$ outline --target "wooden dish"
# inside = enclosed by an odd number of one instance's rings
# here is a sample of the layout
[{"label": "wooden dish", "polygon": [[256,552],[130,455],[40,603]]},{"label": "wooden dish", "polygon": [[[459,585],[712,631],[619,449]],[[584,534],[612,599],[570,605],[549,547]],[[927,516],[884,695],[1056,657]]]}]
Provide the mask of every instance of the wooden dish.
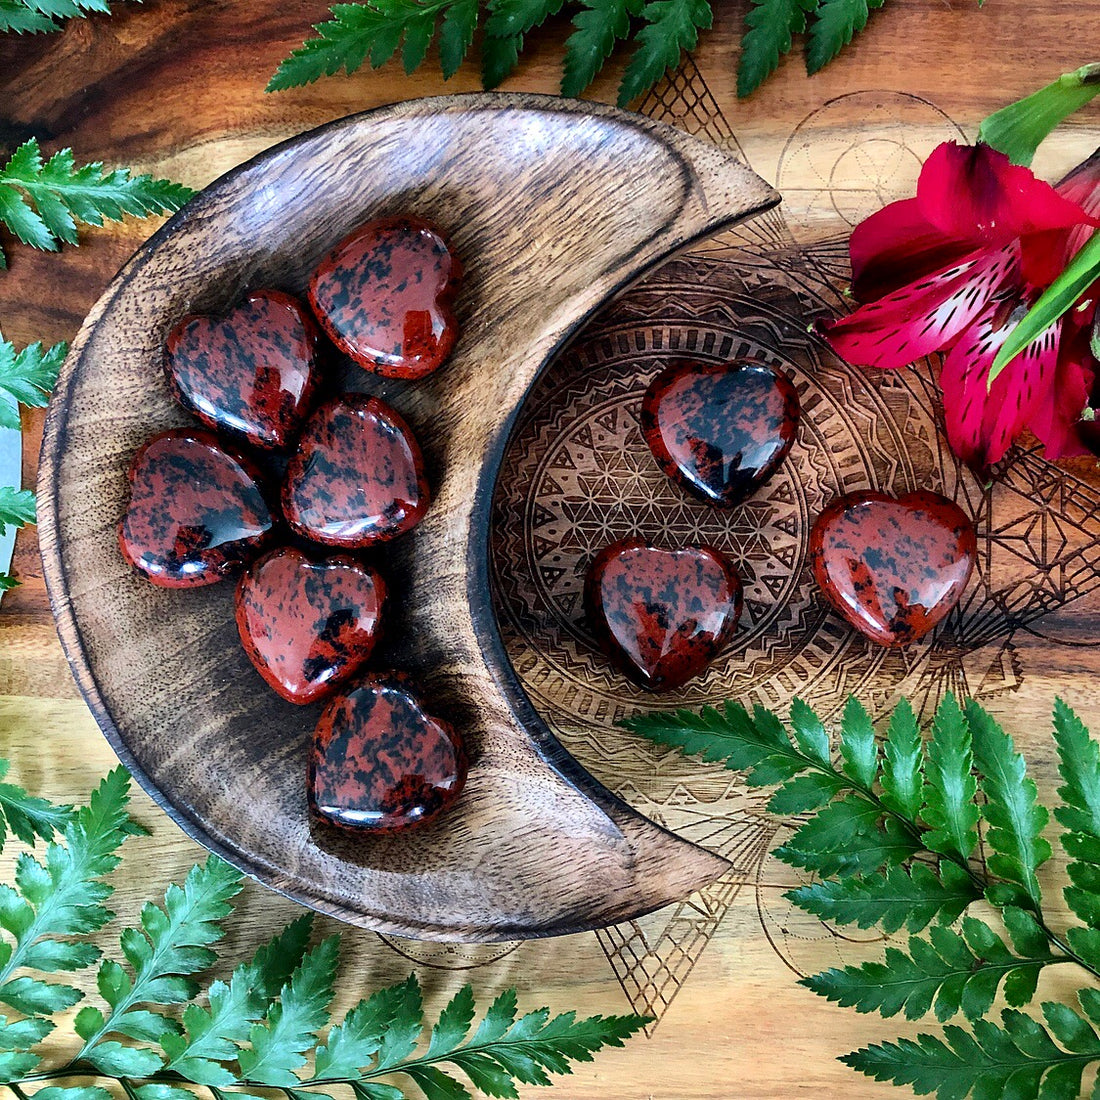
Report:
[{"label": "wooden dish", "polygon": [[[479,95],[410,102],[349,118],[280,145],[213,183],[137,252],[92,310],[65,364],[47,419],[40,468],[40,531],[46,579],[62,642],[83,694],[112,746],[150,793],[190,835],[261,881],[325,913],[378,930],[420,938],[487,941],[573,932],[627,919],[668,903],[721,876],[726,862],[643,819],[589,776],[562,748],[535,712],[506,658],[489,595],[488,534],[493,491],[505,446],[523,400],[541,370],[599,304],[681,246],[776,204],[778,196],[751,172],[711,146],[640,116],[550,97]],[[373,556],[390,581],[389,636],[379,660],[412,673],[434,711],[463,729],[473,758],[470,779],[458,806],[425,830],[388,838],[343,838],[306,818],[304,761],[317,710],[288,705],[263,687],[237,642],[229,583],[189,592],[158,590],[130,572],[117,549],[116,526],[126,504],[126,467],[134,450],[154,432],[189,422],[164,384],[161,356],[166,331],[186,312],[223,310],[247,286],[301,291],[318,258],[360,221],[391,213],[416,213],[441,226],[466,264],[467,279],[456,306],[464,330],[452,360],[432,378],[416,385],[382,382],[356,370],[348,379],[393,401],[423,441],[435,492],[432,508],[419,529]]]}]

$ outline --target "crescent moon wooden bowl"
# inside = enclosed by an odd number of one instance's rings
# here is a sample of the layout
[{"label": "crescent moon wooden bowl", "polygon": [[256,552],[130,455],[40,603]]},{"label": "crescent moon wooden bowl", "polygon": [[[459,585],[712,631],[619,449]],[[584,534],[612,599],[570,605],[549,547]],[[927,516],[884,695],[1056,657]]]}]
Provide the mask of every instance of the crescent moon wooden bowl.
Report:
[{"label": "crescent moon wooden bowl", "polygon": [[[725,861],[657,827],[604,789],[567,754],[535,713],[506,659],[490,601],[487,544],[493,487],[514,418],[537,374],[600,303],[683,245],[776,204],[778,196],[751,172],[715,148],[664,125],[605,107],[537,96],[478,95],[409,102],[343,120],[276,147],[209,186],[134,256],[93,309],[66,361],[47,419],[40,473],[40,528],[46,579],[61,638],[82,692],[108,739],[147,790],[191,836],[266,884],[335,917],[378,930],[420,938],[483,941],[567,933],[628,919],[682,897],[724,873]],[[116,526],[125,507],[127,465],[134,450],[154,432],[189,422],[163,381],[162,348],[167,330],[186,312],[224,309],[247,286],[301,291],[320,256],[360,221],[393,213],[416,213],[441,226],[466,265],[467,277],[456,305],[463,331],[451,362],[418,384],[381,383],[356,368],[348,378],[393,400],[424,442],[435,501],[419,529],[373,556],[391,583],[387,641],[377,661],[409,671],[436,712],[463,729],[473,759],[466,791],[453,809],[426,829],[386,838],[346,838],[308,821],[304,761],[317,710],[286,704],[263,686],[240,648],[233,623],[231,583],[187,592],[154,589],[128,569],[117,548]]]}]

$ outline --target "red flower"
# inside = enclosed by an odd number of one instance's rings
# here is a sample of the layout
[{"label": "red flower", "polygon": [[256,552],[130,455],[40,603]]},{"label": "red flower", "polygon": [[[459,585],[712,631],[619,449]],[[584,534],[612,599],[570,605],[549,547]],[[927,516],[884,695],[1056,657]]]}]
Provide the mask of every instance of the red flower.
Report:
[{"label": "red flower", "polygon": [[1075,251],[1100,221],[1074,200],[1085,188],[1079,178],[1061,193],[991,147],[944,143],[931,153],[920,174],[915,198],[890,204],[857,227],[850,240],[854,296],[864,304],[847,317],[818,326],[835,350],[854,364],[896,369],[935,352],[945,353],[941,375],[948,439],[956,454],[978,470],[998,460],[1024,426],[1031,426],[1055,452],[1064,453],[1073,433],[1059,428],[1074,423],[1085,403],[1069,419],[1061,404],[1070,399],[1054,383],[1065,373],[1077,382],[1076,359],[1068,359],[1064,369],[1059,353],[1061,325],[1054,325],[1023,351],[989,386],[988,375],[994,358],[1014,322],[1064,267],[1069,246]]}]

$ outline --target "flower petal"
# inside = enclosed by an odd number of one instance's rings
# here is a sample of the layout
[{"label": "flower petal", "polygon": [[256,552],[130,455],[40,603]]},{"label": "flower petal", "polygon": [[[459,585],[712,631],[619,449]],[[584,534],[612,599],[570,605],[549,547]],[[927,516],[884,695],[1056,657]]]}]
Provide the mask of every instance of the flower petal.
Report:
[{"label": "flower petal", "polygon": [[1053,325],[1002,370],[990,387],[988,379],[994,357],[1007,338],[1015,319],[1006,301],[991,302],[965,333],[958,339],[945,358],[940,377],[948,439],[954,453],[977,471],[983,471],[1000,459],[1034,413],[1054,381],[1058,357],[1060,324]]},{"label": "flower petal", "polygon": [[859,302],[873,301],[896,290],[926,273],[935,271],[955,262],[972,249],[970,245],[944,234],[924,218],[916,198],[891,203],[859,224],[851,235],[849,246],[852,270],[852,293]]},{"label": "flower petal", "polygon": [[[1056,191],[1065,198],[1078,204],[1093,218],[1100,218],[1100,148],[1094,154],[1075,168],[1056,185]],[[1077,225],[1066,231],[1060,242],[1060,251],[1056,252],[1059,272],[1067,265],[1069,261],[1091,236],[1092,229],[1091,225]]]},{"label": "flower petal", "polygon": [[1014,245],[999,251],[979,250],[953,264],[881,298],[836,321],[819,323],[818,330],[840,356],[855,364],[891,368],[902,367],[936,351],[947,349],[981,314],[1006,285],[1013,285],[1018,277],[1018,248]]},{"label": "flower petal", "polygon": [[917,196],[924,219],[946,235],[999,249],[1019,237],[1054,229],[1063,229],[1082,224],[1098,224],[1075,203],[1038,178],[1026,167],[1012,165],[1007,156],[981,143],[974,146],[943,143],[930,154],[923,167],[918,181]]},{"label": "flower petal", "polygon": [[1056,375],[1050,385],[1045,388],[1027,424],[1044,445],[1046,457],[1052,460],[1086,454],[1089,450],[1082,442],[1079,425],[1082,414],[1088,404],[1096,378],[1096,365],[1090,346],[1092,319],[1095,308],[1095,303],[1087,310],[1071,310],[1063,319]]}]

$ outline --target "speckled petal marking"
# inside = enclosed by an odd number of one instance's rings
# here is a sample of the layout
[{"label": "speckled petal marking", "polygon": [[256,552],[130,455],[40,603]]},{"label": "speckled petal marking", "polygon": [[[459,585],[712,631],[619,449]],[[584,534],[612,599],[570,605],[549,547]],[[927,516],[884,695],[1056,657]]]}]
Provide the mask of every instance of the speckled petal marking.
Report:
[{"label": "speckled petal marking", "polygon": [[222,317],[192,315],[184,318],[170,333],[166,343],[166,370],[177,399],[211,428],[233,432],[257,447],[278,450],[288,446],[307,414],[318,382],[317,351],[319,332],[304,306],[291,296],[274,290],[258,290]]},{"label": "speckled petal marking", "polygon": [[330,701],[316,728],[308,769],[308,792],[311,809],[318,817],[340,827],[375,832],[391,832],[425,824],[455,802],[466,780],[467,762],[462,742],[450,725],[426,714],[405,677],[392,674],[368,676],[358,687]]},{"label": "speckled petal marking", "polygon": [[829,602],[858,630],[883,646],[901,647],[924,636],[938,624],[958,602],[970,578],[976,555],[976,537],[973,525],[957,504],[933,492],[917,492],[897,498],[871,491],[852,493],[833,502],[820,514],[811,531],[810,548],[814,577]]},{"label": "speckled petal marking", "polygon": [[314,561],[295,548],[280,548],[251,564],[241,578],[236,592],[236,619],[243,647],[258,671],[276,692],[291,702],[305,704],[329,696],[367,662],[379,633],[385,586],[378,572],[343,556]]},{"label": "speckled petal marking", "polygon": [[348,548],[362,547],[397,537],[417,525],[429,506],[429,492],[421,450],[410,428],[395,410],[379,399],[361,394],[348,394],[320,406],[301,434],[297,451],[288,464],[283,487],[284,517],[298,534],[324,544]]},{"label": "speckled petal marking", "polygon": [[171,588],[197,587],[215,583],[259,552],[273,526],[273,519],[259,485],[259,473],[248,460],[221,445],[211,432],[179,428],[154,437],[135,453],[129,473],[130,501],[119,528],[120,549],[124,557],[155,585]]},{"label": "speckled petal marking", "polygon": [[770,478],[789,452],[797,432],[800,410],[797,392],[787,377],[761,362],[743,360],[724,364],[676,363],[660,373],[649,386],[643,399],[641,420],[644,437],[662,470],[685,490],[711,504],[732,507],[748,497]]},{"label": "speckled petal marking", "polygon": [[370,222],[349,235],[321,263],[312,277],[309,293],[314,310],[332,340],[355,361],[367,369],[389,377],[420,378],[437,369],[450,354],[459,330],[451,307],[462,275],[461,265],[440,233],[429,224],[415,217],[395,217]]},{"label": "speckled petal marking", "polygon": [[675,689],[705,669],[731,637],[742,610],[742,585],[721,553],[708,547],[693,547],[671,551],[652,547],[637,539],[626,539],[608,546],[595,558],[586,578],[585,598],[588,618],[605,651],[635,681],[654,692]]}]

